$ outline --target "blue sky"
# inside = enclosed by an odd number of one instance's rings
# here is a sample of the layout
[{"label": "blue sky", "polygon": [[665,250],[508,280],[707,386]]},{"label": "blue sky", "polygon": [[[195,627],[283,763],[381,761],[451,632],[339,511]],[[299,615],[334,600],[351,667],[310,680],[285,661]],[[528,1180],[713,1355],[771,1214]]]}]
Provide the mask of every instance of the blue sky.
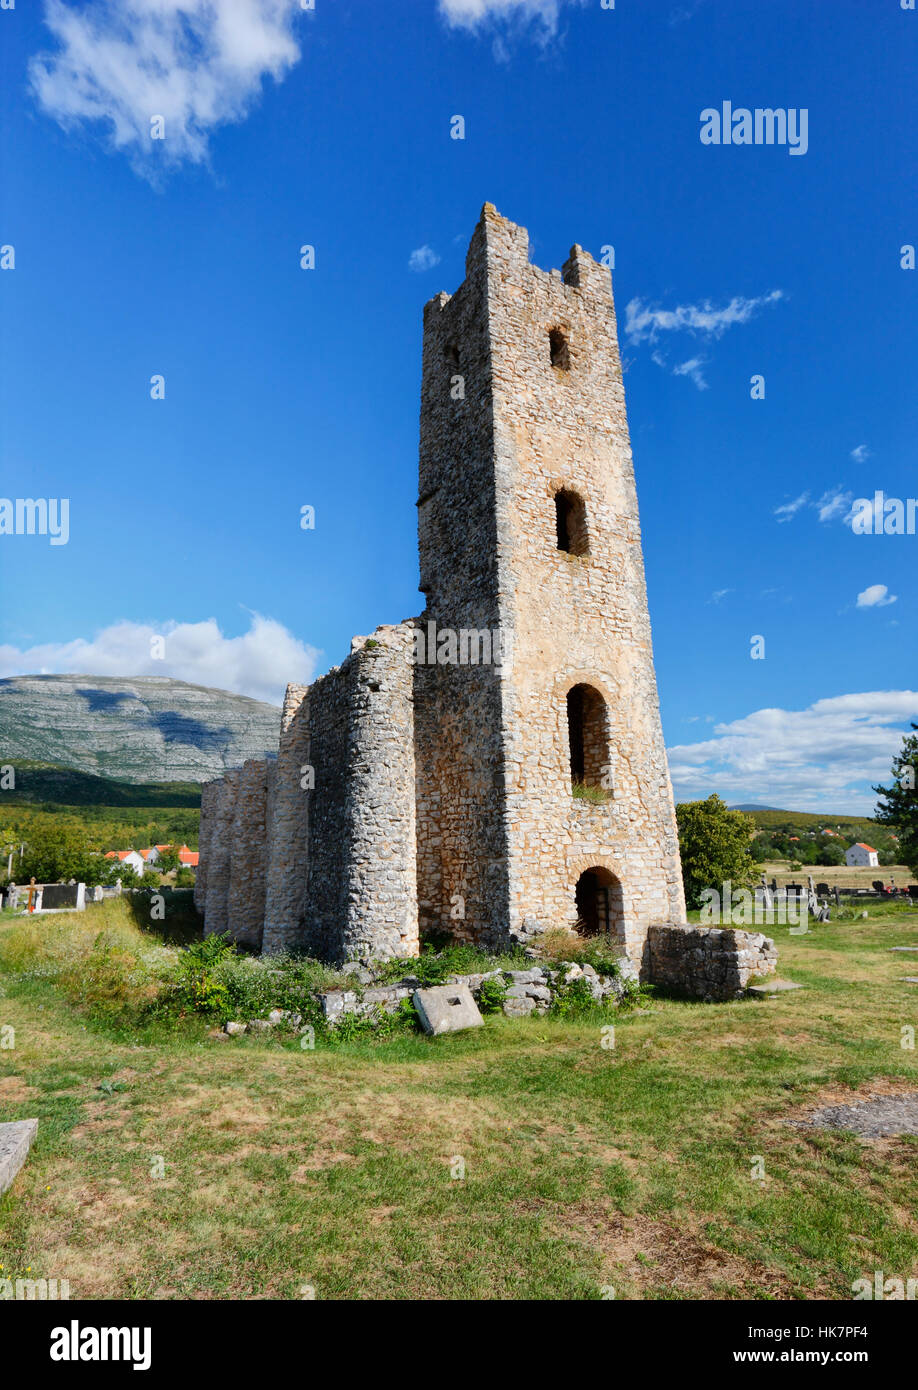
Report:
[{"label": "blue sky", "polygon": [[[461,282],[466,246],[484,200],[529,228],[535,262],[560,267],[572,243],[615,248],[614,283],[639,496],[661,706],[677,798],[708,794],[815,810],[865,811],[910,718],[918,719],[915,672],[916,535],[854,535],[848,517],[858,496],[916,497],[918,271],[902,269],[900,247],[918,242],[914,129],[918,14],[895,1],[619,0],[614,9],[545,0],[425,0],[298,5],[282,0],[117,0],[30,6],[0,12],[2,73],[0,244],[15,247],[15,269],[2,272],[1,494],[70,499],[70,539],[0,536],[0,676],[39,670],[174,676],[278,700],[284,684],[340,662],[352,636],[418,612],[415,512],[422,303]],[[780,146],[702,145],[700,114],[724,102],[808,111],[807,153]],[[165,115],[165,140],[150,141],[150,114]],[[150,636],[166,633],[165,661],[150,656]],[[316,269],[299,268],[301,245],[316,246]],[[299,528],[301,506],[316,507],[315,530]],[[466,139],[450,139],[452,115],[464,115]],[[165,399],[150,400],[153,375],[165,377]],[[753,375],[765,377],[765,399],[750,399]],[[765,637],[765,659],[750,658],[752,637]]]}]

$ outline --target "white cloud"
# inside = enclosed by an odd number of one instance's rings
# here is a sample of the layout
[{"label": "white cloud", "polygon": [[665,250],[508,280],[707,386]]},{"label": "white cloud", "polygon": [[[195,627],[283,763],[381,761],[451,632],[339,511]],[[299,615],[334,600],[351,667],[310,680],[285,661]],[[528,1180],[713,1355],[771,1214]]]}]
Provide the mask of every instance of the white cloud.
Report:
[{"label": "white cloud", "polygon": [[650,306],[637,297],[631,300],[626,307],[625,332],[632,342],[656,342],[661,332],[686,331],[718,340],[732,325],[746,323],[761,307],[772,304],[784,298],[784,291],[777,289],[758,297],[748,299],[737,295],[721,308],[715,308],[708,299],[697,305],[682,305],[670,311]]},{"label": "white cloud", "polygon": [[818,512],[818,521],[823,522],[839,519],[848,522],[852,514],[854,498],[851,492],[837,486],[823,494],[821,498],[813,504]]},{"label": "white cloud", "polygon": [[838,520],[849,525],[854,513],[854,494],[837,485],[823,493],[817,500],[811,500],[809,491],[803,492],[791,501],[774,508],[773,513],[780,523],[785,523],[793,519],[803,507],[808,506],[818,513],[818,520],[822,523]]},{"label": "white cloud", "polygon": [[425,244],[411,252],[408,263],[410,270],[421,273],[427,271],[439,264],[441,259],[440,255],[429,246]]},{"label": "white cloud", "polygon": [[562,0],[439,0],[439,11],[450,27],[474,32],[497,23],[513,23],[519,26],[536,24],[543,40],[553,36],[557,31]]},{"label": "white cloud", "polygon": [[718,604],[722,599],[733,591],[731,588],[727,588],[719,590],[713,591],[707,603],[712,604]]},{"label": "white cloud", "polygon": [[852,449],[850,453],[851,459],[858,463],[863,463],[867,458],[871,457],[871,453],[866,445],[862,444]]},{"label": "white cloud", "polygon": [[774,514],[778,519],[779,523],[784,523],[790,521],[802,507],[806,504],[809,499],[809,492],[804,492],[790,502],[780,505],[774,509]]},{"label": "white cloud", "polygon": [[826,698],[803,710],[761,709],[742,719],[715,725],[711,738],[698,743],[675,746],[667,751],[677,800],[695,799],[716,792],[729,801],[753,801],[790,809],[869,813],[877,801],[869,786],[889,780],[892,757],[898,751],[910,720],[918,720],[918,691],[879,691]]},{"label": "white cloud", "polygon": [[897,601],[897,596],[888,595],[887,585],[877,584],[868,587],[857,595],[857,607],[862,608],[887,606]]},{"label": "white cloud", "polygon": [[[318,650],[299,641],[287,628],[275,621],[252,613],[249,630],[239,637],[226,637],[212,618],[195,624],[170,621],[156,626],[122,619],[92,636],[20,649],[10,645],[0,645],[0,677],[27,674],[78,674],[124,676],[166,676],[196,684],[223,689],[279,704],[288,681],[307,683],[313,678]],[[164,638],[163,659],[153,656],[156,637]]]},{"label": "white cloud", "polygon": [[[242,120],[258,96],[265,75],[280,81],[301,55],[291,32],[294,16],[303,13],[295,0],[99,0],[79,10],[59,0],[46,0],[45,21],[60,46],[55,51],[38,54],[30,64],[31,88],[40,106],[66,129],[97,121],[115,149],[127,152],[136,170],[153,180],[164,168],[207,161],[210,133],[221,125]],[[164,139],[151,139],[151,119],[156,115],[164,119]]]},{"label": "white cloud", "polygon": [[708,383],[704,377],[702,369],[707,359],[700,357],[694,357],[673,368],[673,376],[688,376],[700,391],[708,389]]}]

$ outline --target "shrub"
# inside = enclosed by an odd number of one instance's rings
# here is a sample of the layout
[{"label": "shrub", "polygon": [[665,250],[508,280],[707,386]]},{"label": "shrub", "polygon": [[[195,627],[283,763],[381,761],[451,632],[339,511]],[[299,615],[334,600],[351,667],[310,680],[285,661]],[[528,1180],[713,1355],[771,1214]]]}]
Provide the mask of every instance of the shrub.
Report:
[{"label": "shrub", "polygon": [[499,1012],[502,1008],[507,995],[507,985],[500,977],[493,977],[482,981],[479,991],[479,1007],[482,1015]]},{"label": "shrub", "polygon": [[326,1032],[326,1040],[343,1043],[369,1038],[381,1041],[400,1033],[418,1032],[420,1024],[410,999],[402,999],[394,1012],[388,1012],[376,1004],[364,1014],[348,1013],[342,1015],[333,1028]]},{"label": "shrub", "polygon": [[554,1016],[560,1018],[569,1018],[584,1014],[603,1007],[594,997],[589,983],[582,975],[568,982],[561,982],[556,986],[549,1012]]},{"label": "shrub", "polygon": [[235,946],[227,937],[215,934],[193,943],[181,951],[179,958],[179,973],[172,990],[172,999],[181,1007],[186,1007],[196,1012],[209,1013],[224,1009],[228,1001],[228,990],[226,982],[218,975],[220,964],[228,957],[235,955]]},{"label": "shrub", "polygon": [[473,945],[451,941],[440,950],[435,949],[428,937],[419,957],[397,959],[386,962],[378,972],[381,982],[393,983],[407,976],[417,978],[423,988],[444,983],[449,976],[487,972],[501,968],[522,968],[531,963],[521,946],[501,955],[493,955]]}]

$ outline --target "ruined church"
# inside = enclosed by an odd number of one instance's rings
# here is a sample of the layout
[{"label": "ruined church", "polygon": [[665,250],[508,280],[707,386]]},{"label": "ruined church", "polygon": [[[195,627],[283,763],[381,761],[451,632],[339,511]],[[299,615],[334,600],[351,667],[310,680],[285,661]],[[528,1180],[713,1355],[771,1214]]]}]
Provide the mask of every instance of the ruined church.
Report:
[{"label": "ruined church", "polygon": [[642,962],[649,929],[684,923],[685,914],[675,816],[658,706],[635,487],[610,272],[576,244],[561,272],[531,265],[527,233],[486,203],[468,249],[465,279],[453,295],[440,293],[424,306],[418,510],[421,615],[353,639],[349,656],[310,686],[287,687],[276,760],[250,762],[203,788],[197,903],[208,933],[225,932],[241,944],[270,953],[294,948],[333,962],[418,954],[420,936],[433,929],[490,947],[528,940],[550,926],[610,935],[635,962]]}]

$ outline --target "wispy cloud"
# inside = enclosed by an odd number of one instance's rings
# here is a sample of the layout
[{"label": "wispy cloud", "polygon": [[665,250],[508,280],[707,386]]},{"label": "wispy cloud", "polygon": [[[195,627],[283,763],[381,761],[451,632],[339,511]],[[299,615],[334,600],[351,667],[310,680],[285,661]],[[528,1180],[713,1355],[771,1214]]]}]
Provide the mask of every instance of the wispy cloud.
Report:
[{"label": "wispy cloud", "polygon": [[[58,45],[54,51],[37,54],[30,64],[31,89],[41,108],[67,130],[87,125],[99,129],[114,148],[127,154],[137,172],[155,182],[167,168],[207,162],[210,136],[218,126],[243,120],[259,94],[266,75],[280,81],[301,55],[292,34],[293,18],[303,12],[295,0],[99,0],[79,9],[60,0],[47,0],[44,19]],[[163,139],[153,139],[151,123],[156,116],[163,119]]]},{"label": "wispy cloud", "polygon": [[852,449],[850,453],[851,459],[858,463],[862,463],[871,457],[871,452],[865,444],[861,444]]},{"label": "wispy cloud", "polygon": [[733,592],[733,589],[728,588],[713,591],[710,597],[706,602],[709,604],[719,604],[724,597]]},{"label": "wispy cloud", "polygon": [[[279,622],[252,613],[248,631],[237,637],[226,637],[213,618],[194,623],[170,621],[155,625],[122,620],[101,630],[91,637],[38,645],[24,649],[0,644],[0,676],[31,674],[74,674],[128,676],[167,676],[196,684],[228,690],[280,704],[287,681],[308,683],[314,674],[318,650],[301,642]],[[156,638],[163,638],[161,658],[153,654],[159,649]]]},{"label": "wispy cloud", "polygon": [[[556,35],[563,0],[439,0],[439,10],[449,27],[475,32],[497,25],[510,26],[520,29],[534,28],[537,38],[544,42]],[[505,51],[499,51],[497,56],[506,57]]]},{"label": "wispy cloud", "polygon": [[837,485],[822,493],[818,499],[811,499],[809,491],[805,491],[792,500],[773,508],[773,514],[780,523],[790,522],[804,507],[816,511],[820,524],[838,520],[849,524],[854,513],[853,505],[854,497],[851,491]]},{"label": "wispy cloud", "polygon": [[411,252],[408,263],[409,269],[415,272],[421,273],[431,269],[440,263],[441,256],[426,244]]},{"label": "wispy cloud", "polygon": [[703,368],[707,360],[702,357],[694,357],[673,367],[672,371],[674,376],[688,376],[700,391],[708,389],[708,384],[703,374]]},{"label": "wispy cloud", "polygon": [[818,513],[818,520],[822,523],[835,520],[849,520],[852,513],[854,498],[853,493],[837,486],[824,493],[814,505]]},{"label": "wispy cloud", "polygon": [[856,607],[862,608],[885,607],[897,601],[898,596],[889,594],[887,585],[875,584],[860,592],[857,596]]},{"label": "wispy cloud", "polygon": [[709,299],[697,304],[680,305],[673,309],[663,309],[646,303],[638,297],[632,299],[626,307],[625,333],[632,342],[656,342],[662,333],[683,331],[709,338],[718,339],[732,326],[748,322],[759,309],[785,298],[783,290],[777,289],[761,296],[750,298],[736,296],[725,305],[717,309]]},{"label": "wispy cloud", "polygon": [[791,808],[868,814],[876,803],[869,786],[889,779],[892,758],[910,721],[918,719],[918,692],[894,690],[844,695],[823,699],[803,710],[760,709],[744,718],[714,726],[711,737],[698,743],[675,746],[668,750],[671,773],[678,800],[694,799],[717,792],[730,801],[753,801]]},{"label": "wispy cloud", "polygon": [[790,521],[797,513],[809,501],[809,492],[804,492],[794,499],[775,508],[773,513],[778,519],[779,523],[785,523]]}]

